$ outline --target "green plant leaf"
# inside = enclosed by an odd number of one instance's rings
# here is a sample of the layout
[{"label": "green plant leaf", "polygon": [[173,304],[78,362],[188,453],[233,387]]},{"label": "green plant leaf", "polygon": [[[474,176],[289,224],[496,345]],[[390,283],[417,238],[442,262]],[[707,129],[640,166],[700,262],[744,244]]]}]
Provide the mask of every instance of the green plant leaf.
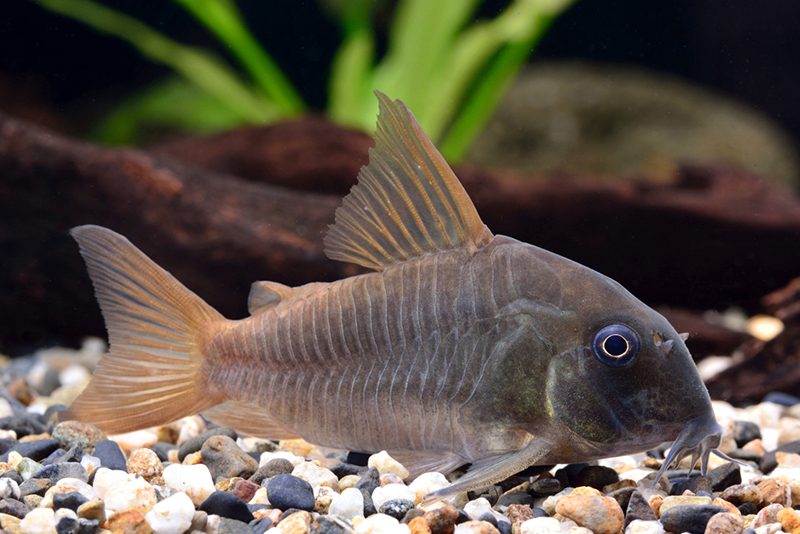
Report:
[{"label": "green plant leaf", "polygon": [[275,104],[257,95],[222,61],[204,50],[180,44],[153,30],[136,19],[89,0],[33,0],[47,9],[82,22],[101,32],[116,36],[130,43],[143,55],[154,61],[168,65],[185,78],[214,97],[244,120],[254,123],[274,121],[286,115]]},{"label": "green plant leaf", "polygon": [[187,10],[211,31],[226,45],[269,98],[287,115],[298,114],[306,108],[301,97],[274,61],[255,39],[242,19],[239,11],[234,2],[227,0],[173,0]]},{"label": "green plant leaf", "polygon": [[106,144],[130,144],[142,140],[143,131],[147,128],[167,128],[201,134],[210,133],[239,126],[245,123],[240,116],[232,112],[217,99],[184,79],[176,77],[172,77],[156,83],[129,97],[120,104],[95,127],[90,137]]},{"label": "green plant leaf", "polygon": [[330,118],[342,125],[359,128],[368,132],[374,129],[375,115],[371,103],[375,101],[370,82],[374,53],[374,36],[367,28],[347,37],[334,58],[329,85],[329,93],[327,113]]}]

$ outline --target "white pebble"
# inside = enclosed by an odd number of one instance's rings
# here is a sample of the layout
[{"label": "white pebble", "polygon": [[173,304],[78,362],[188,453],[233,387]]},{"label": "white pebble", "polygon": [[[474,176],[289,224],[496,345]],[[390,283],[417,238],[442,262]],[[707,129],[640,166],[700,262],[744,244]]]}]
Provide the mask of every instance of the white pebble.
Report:
[{"label": "white pebble", "polygon": [[661,521],[648,521],[636,519],[631,522],[625,529],[625,534],[664,534],[665,530],[660,522]]},{"label": "white pebble", "polygon": [[25,517],[20,521],[19,526],[21,531],[27,534],[57,534],[56,527],[54,509],[38,507],[27,513]]},{"label": "white pebble", "polygon": [[527,520],[523,522],[519,525],[519,530],[520,534],[561,534],[561,529],[559,521],[555,518],[551,517],[540,517]]},{"label": "white pebble", "polygon": [[80,364],[74,363],[69,365],[59,372],[59,380],[62,386],[68,387],[77,385],[89,379],[91,374],[87,368]]},{"label": "white pebble", "polygon": [[0,397],[0,417],[4,417],[13,416],[14,414],[13,410],[10,403],[7,399]]},{"label": "white pebble", "polygon": [[77,519],[77,513],[72,510],[68,508],[59,508],[55,513],[55,523],[57,524],[62,517],[69,517],[73,519]]},{"label": "white pebble", "polygon": [[41,507],[53,508],[53,496],[56,494],[63,494],[71,492],[78,492],[89,500],[97,498],[95,490],[85,482],[81,480],[73,478],[65,478],[58,481],[55,486],[48,489],[39,505]]},{"label": "white pebble", "polygon": [[359,490],[354,488],[348,488],[341,492],[340,496],[331,503],[328,514],[332,515],[349,520],[364,513],[363,508],[363,496]]},{"label": "white pebble", "polygon": [[157,502],[157,498],[155,490],[148,482],[141,478],[136,477],[128,480],[121,481],[107,489],[105,493],[104,502],[106,510],[113,512],[128,510],[132,508],[143,508],[148,510],[154,506]]},{"label": "white pebble", "polygon": [[314,488],[321,486],[328,487],[339,493],[338,477],[328,469],[320,466],[312,462],[304,462],[294,468],[291,474],[306,481]]},{"label": "white pebble", "polygon": [[486,513],[493,515],[498,521],[502,521],[509,522],[508,518],[492,509],[491,505],[487,499],[482,497],[469,502],[464,506],[464,510],[472,519],[477,520]]},{"label": "white pebble", "polygon": [[18,500],[20,500],[21,496],[20,490],[18,484],[13,480],[9,478],[0,478],[0,498],[6,499],[11,498]]},{"label": "white pebble", "polygon": [[269,505],[270,503],[267,496],[267,492],[266,488],[260,487],[255,493],[251,499],[248,504],[265,504]]},{"label": "white pebble", "polygon": [[191,465],[171,464],[165,468],[162,475],[165,482],[165,486],[171,489],[185,492],[191,499],[195,506],[201,504],[209,495],[215,491],[215,487],[210,472],[206,466],[202,464]]},{"label": "white pebble", "polygon": [[450,485],[450,484],[442,473],[435,472],[428,472],[421,475],[411,482],[408,487],[415,495],[414,503],[417,504],[421,503],[424,497],[428,494],[446,487]]},{"label": "white pebble", "polygon": [[127,473],[120,470],[112,470],[101,466],[97,471],[92,485],[95,493],[99,499],[104,499],[106,491],[111,487],[124,480],[128,480],[131,476]]},{"label": "white pebble", "polygon": [[381,452],[371,455],[368,460],[368,467],[376,467],[381,475],[388,474],[392,474],[404,479],[409,476],[409,471],[399,462],[394,459],[385,451],[381,451]]},{"label": "white pebble", "polygon": [[101,462],[99,458],[86,454],[85,453],[81,459],[80,464],[87,470],[87,474],[91,474],[95,470],[101,468]]},{"label": "white pebble", "polygon": [[388,484],[386,485],[377,487],[372,494],[372,499],[376,510],[380,509],[381,505],[390,500],[401,499],[414,501],[416,496],[409,488],[403,484]]},{"label": "white pebble", "polygon": [[146,521],[155,534],[181,534],[187,530],[190,526],[195,512],[194,504],[189,496],[182,492],[179,492],[166,499],[156,504],[145,516]]},{"label": "white pebble", "polygon": [[179,431],[179,435],[176,444],[179,446],[188,440],[205,431],[207,427],[203,419],[199,416],[195,415],[195,416],[184,417],[184,418],[176,422]]},{"label": "white pebble", "polygon": [[295,468],[306,461],[305,458],[297,456],[290,452],[286,451],[276,451],[274,452],[265,452],[261,454],[259,464],[260,467],[266,465],[270,460],[278,458],[283,458],[289,460]]},{"label": "white pebble", "polygon": [[376,513],[367,518],[355,527],[355,531],[359,534],[409,534],[410,531],[407,525],[401,523],[396,519],[383,513]]},{"label": "white pebble", "polygon": [[154,432],[147,430],[138,431],[110,436],[110,439],[114,440],[127,455],[132,451],[142,448],[150,447],[158,441],[158,436]]}]

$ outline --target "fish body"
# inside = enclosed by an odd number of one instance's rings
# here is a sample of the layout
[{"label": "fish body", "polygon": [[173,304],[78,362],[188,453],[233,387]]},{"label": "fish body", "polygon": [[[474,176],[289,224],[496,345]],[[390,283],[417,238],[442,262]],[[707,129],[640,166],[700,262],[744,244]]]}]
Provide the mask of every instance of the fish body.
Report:
[{"label": "fish body", "polygon": [[708,396],[681,336],[659,315],[610,278],[556,254],[491,232],[483,225],[465,192],[406,107],[379,94],[381,104],[376,147],[326,238],[328,256],[369,266],[377,271],[337,281],[291,288],[272,282],[255,282],[249,299],[250,317],[235,321],[225,319],[120,236],[101,227],[87,226],[74,229],[105,317],[111,344],[88,387],[66,414],[113,432],[135,430],[196,413],[249,434],[279,439],[300,436],[313,443],[362,452],[388,451],[416,474],[430,470],[449,471],[471,462],[469,473],[438,496],[492,484],[531,465],[577,462],[642,451],[678,438],[667,464],[688,453],[706,458],[721,436]]}]

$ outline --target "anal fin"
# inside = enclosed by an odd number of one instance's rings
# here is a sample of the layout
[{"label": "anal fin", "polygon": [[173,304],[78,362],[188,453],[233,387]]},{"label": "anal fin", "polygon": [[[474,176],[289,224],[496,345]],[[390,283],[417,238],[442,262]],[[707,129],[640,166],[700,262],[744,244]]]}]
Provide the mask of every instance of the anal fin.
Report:
[{"label": "anal fin", "polygon": [[265,413],[263,408],[247,403],[232,401],[227,401],[203,412],[202,415],[211,421],[234,430],[240,434],[267,439],[296,439],[301,437],[300,435]]},{"label": "anal fin", "polygon": [[390,451],[390,456],[402,464],[410,472],[408,479],[413,479],[426,472],[437,472],[446,474],[463,465],[469,462],[459,455],[449,451]]},{"label": "anal fin", "polygon": [[533,437],[523,449],[491,456],[475,461],[465,475],[446,488],[433,492],[425,496],[421,506],[426,506],[449,496],[485,487],[501,481],[519,472],[541,460],[553,447],[552,443],[546,440]]}]

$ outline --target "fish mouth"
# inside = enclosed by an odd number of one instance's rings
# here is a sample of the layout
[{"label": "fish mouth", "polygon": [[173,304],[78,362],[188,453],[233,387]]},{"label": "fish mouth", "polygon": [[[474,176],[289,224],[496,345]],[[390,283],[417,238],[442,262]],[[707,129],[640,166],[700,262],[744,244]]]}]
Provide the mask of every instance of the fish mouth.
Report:
[{"label": "fish mouth", "polygon": [[654,487],[667,470],[674,464],[678,464],[684,457],[691,456],[691,465],[693,469],[698,458],[701,459],[701,470],[703,475],[707,475],[709,457],[712,452],[722,458],[733,461],[717,449],[721,442],[722,436],[722,428],[713,417],[703,416],[689,421],[673,444],[654,482]]}]

